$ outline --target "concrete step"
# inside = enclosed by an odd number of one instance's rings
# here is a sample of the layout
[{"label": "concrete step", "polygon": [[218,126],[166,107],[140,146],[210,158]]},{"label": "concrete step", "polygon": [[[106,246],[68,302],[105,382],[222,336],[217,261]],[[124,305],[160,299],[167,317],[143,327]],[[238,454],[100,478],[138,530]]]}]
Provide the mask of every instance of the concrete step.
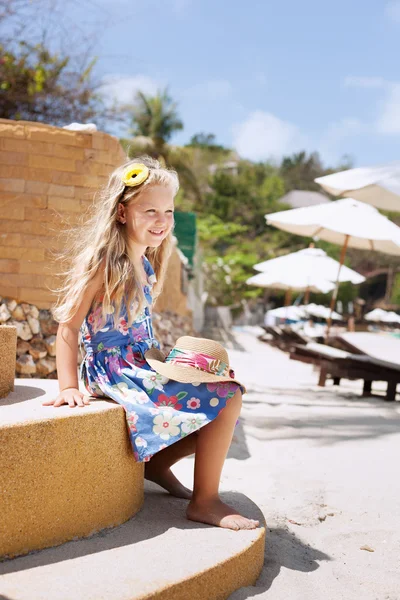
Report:
[{"label": "concrete step", "polygon": [[[0,564],[0,600],[142,600],[150,598],[166,600],[222,600],[241,587],[254,584],[263,566],[265,529],[235,532],[188,521],[185,517],[186,501],[173,498],[147,481],[144,507],[139,513],[144,494],[143,463],[135,463],[127,434],[124,409],[112,401],[95,401],[84,409],[64,407],[42,407],[43,400],[57,395],[58,383],[53,380],[17,380],[14,392],[0,401],[0,552],[4,559]],[[222,497],[245,514],[262,521],[262,515],[256,506],[244,495],[231,493]]]},{"label": "concrete step", "polygon": [[[124,524],[96,535],[0,563],[0,598],[10,600],[141,600],[147,599],[168,600],[222,600],[241,587],[254,584],[263,566],[265,529],[235,532],[188,521],[184,517],[186,501],[172,498],[155,485],[145,481],[145,507],[134,517]],[[224,500],[253,517],[262,520],[261,512],[250,500],[241,494],[228,493],[223,495]],[[83,511],[78,507],[79,516]]]},{"label": "concrete step", "polygon": [[112,401],[94,401],[84,408],[63,406],[58,408],[42,406],[42,401],[58,394],[58,382],[54,380],[17,379],[14,391],[0,401],[0,556],[13,556],[56,545],[75,538],[90,535],[104,528],[121,524],[134,515],[142,507],[144,474],[143,463],[137,463],[134,459],[127,433],[124,409]]}]

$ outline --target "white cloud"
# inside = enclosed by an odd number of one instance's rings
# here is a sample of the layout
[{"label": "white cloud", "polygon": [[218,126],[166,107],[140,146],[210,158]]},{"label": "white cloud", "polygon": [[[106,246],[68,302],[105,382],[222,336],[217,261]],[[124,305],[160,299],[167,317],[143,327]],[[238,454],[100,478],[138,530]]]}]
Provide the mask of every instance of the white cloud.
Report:
[{"label": "white cloud", "polygon": [[[360,125],[348,127],[349,123],[343,122],[352,134],[368,131],[377,134],[400,134],[400,82],[393,82],[380,77],[366,77],[350,76],[345,78],[345,85],[355,87],[382,89],[383,94],[377,108],[377,116],[368,124]],[[335,138],[341,137],[341,131],[344,132],[343,127],[339,127]],[[397,4],[400,12],[400,0]]]},{"label": "white cloud", "polygon": [[262,160],[272,158],[280,158],[286,154],[290,154],[304,148],[306,141],[296,126],[286,121],[284,121],[270,113],[262,111],[255,111],[249,115],[245,121],[234,126],[233,131],[234,137],[233,144],[241,156],[254,160]]},{"label": "white cloud", "polygon": [[345,86],[348,87],[374,88],[381,88],[385,86],[387,82],[383,78],[379,77],[374,77],[352,76],[347,76],[344,81]]},{"label": "white cloud", "polygon": [[400,134],[400,83],[396,83],[391,85],[386,97],[386,98],[382,104],[381,112],[376,123],[376,128],[379,133],[388,134]]},{"label": "white cloud", "polygon": [[132,102],[138,90],[148,94],[155,94],[161,86],[153,79],[144,75],[131,76],[121,75],[107,75],[103,77],[101,91],[105,98],[110,104],[114,102],[122,104],[128,104]]},{"label": "white cloud", "polygon": [[395,23],[400,23],[400,0],[390,0],[392,1],[386,3],[384,11],[386,17],[392,21],[397,22]]}]

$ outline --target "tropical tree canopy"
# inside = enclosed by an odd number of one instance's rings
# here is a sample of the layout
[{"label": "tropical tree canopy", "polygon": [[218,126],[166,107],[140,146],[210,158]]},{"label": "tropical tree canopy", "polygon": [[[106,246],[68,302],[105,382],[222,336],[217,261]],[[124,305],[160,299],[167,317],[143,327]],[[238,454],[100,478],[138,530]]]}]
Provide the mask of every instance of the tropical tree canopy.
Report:
[{"label": "tropical tree canopy", "polygon": [[171,97],[166,89],[160,91],[154,96],[149,95],[139,91],[131,108],[132,120],[130,133],[134,136],[144,136],[152,140],[156,151],[162,155],[164,145],[169,142],[174,133],[183,129],[183,123],[179,117],[177,110],[177,104]]},{"label": "tropical tree canopy", "polygon": [[10,51],[0,44],[0,117],[8,119],[37,121],[60,125],[76,120],[85,122],[102,112],[100,97],[96,93],[90,78],[95,61],[91,61],[82,72],[76,72],[70,65],[69,57],[52,54],[41,44],[32,45],[26,42],[20,41],[15,51]]},{"label": "tropical tree canopy", "polygon": [[131,124],[130,133],[134,138],[125,138],[120,141],[130,157],[143,153],[150,155],[176,170],[182,183],[185,187],[186,191],[193,199],[200,201],[201,196],[196,175],[192,167],[192,156],[187,148],[172,145],[168,143],[174,134],[184,127],[178,113],[177,104],[173,100],[166,89],[153,96],[138,91],[133,106],[126,106],[125,110],[130,114]]}]

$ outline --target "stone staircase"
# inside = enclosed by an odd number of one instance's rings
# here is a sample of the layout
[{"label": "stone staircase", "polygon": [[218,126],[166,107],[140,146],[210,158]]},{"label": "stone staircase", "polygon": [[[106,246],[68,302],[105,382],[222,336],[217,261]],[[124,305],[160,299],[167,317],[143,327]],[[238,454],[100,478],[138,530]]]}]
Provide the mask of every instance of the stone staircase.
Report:
[{"label": "stone staircase", "polygon": [[[95,401],[83,408],[42,406],[43,401],[57,394],[58,382],[54,380],[17,379],[12,392],[0,400],[0,561],[0,600],[137,600],[141,599],[184,600],[191,598],[202,600],[225,599],[238,588],[254,584],[263,565],[265,529],[235,532],[190,522],[184,518],[186,501],[172,498],[155,485],[144,481],[143,463],[135,463],[129,442],[123,408],[112,401]],[[260,511],[244,495],[231,493],[224,498],[245,512],[263,520]]]}]

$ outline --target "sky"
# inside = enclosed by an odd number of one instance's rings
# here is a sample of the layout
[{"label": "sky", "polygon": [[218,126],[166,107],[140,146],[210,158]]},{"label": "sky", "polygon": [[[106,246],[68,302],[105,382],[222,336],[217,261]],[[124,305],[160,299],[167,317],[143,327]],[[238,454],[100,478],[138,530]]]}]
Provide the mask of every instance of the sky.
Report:
[{"label": "sky", "polygon": [[107,96],[124,102],[132,99],[136,90],[152,93],[167,86],[171,95],[177,102],[184,129],[173,137],[172,143],[185,144],[195,132],[215,133],[217,142],[235,148],[241,156],[254,160],[279,159],[284,155],[302,150],[319,151],[325,164],[335,166],[344,155],[349,155],[355,166],[371,165],[400,159],[400,0],[167,0],[83,0],[80,7],[73,6],[73,18],[78,19],[82,27],[91,27],[97,18],[95,48],[98,59],[96,74],[104,83],[103,91]]}]

